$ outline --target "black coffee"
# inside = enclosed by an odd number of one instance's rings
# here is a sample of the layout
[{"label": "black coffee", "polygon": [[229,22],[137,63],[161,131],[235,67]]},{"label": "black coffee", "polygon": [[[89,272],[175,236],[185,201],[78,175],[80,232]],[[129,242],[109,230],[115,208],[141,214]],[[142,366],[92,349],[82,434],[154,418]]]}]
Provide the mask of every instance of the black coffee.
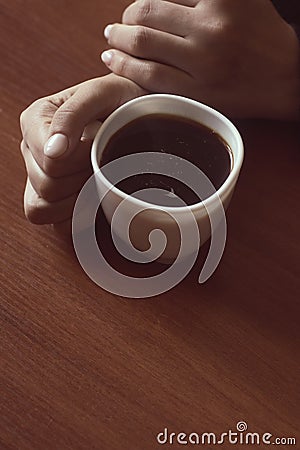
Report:
[{"label": "black coffee", "polygon": [[[171,156],[175,155],[189,161],[200,169],[210,180],[216,189],[220,187],[229,175],[232,163],[232,153],[229,147],[216,132],[192,120],[164,114],[151,114],[136,119],[126,125],[112,136],[103,152],[100,163],[100,167],[123,156],[143,152],[153,152],[164,153]],[[177,173],[175,169],[171,176],[167,176],[150,172],[138,174],[124,179],[115,185],[127,194],[132,194],[138,190],[153,188],[163,189],[158,196],[152,198],[152,203],[168,206],[183,206],[176,198],[175,194],[187,204],[191,205],[200,201],[198,195],[184,183],[176,179]],[[202,193],[202,201],[212,193],[207,191],[207,195]],[[163,164],[169,163],[164,158]],[[138,198],[148,199],[142,196]]]}]

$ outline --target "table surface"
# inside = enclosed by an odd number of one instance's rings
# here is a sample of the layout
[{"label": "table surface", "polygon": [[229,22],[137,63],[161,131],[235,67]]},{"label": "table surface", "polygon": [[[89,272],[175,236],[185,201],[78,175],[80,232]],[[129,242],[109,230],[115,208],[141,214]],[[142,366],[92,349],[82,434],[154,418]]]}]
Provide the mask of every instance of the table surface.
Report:
[{"label": "table surface", "polygon": [[[245,162],[228,214],[228,240],[221,264],[211,279],[203,285],[197,284],[198,266],[176,287],[160,296],[143,300],[125,299],[102,290],[87,277],[78,263],[71,246],[54,233],[50,226],[39,227],[29,224],[23,215],[22,200],[25,178],[24,166],[19,151],[20,134],[18,120],[20,112],[35,99],[106,71],[99,60],[100,51],[106,46],[101,32],[107,23],[120,20],[121,13],[128,2],[121,0],[111,2],[58,0],[48,2],[40,0],[0,0],[1,126],[0,266],[0,350],[1,354],[0,375],[0,448],[28,450],[66,449],[143,450],[160,448],[155,436],[166,428],[170,432],[223,432],[236,429],[237,422],[246,421],[249,431],[296,438],[299,421],[299,268],[299,199],[299,132],[296,124],[264,121],[246,121],[238,124],[245,142]],[[182,448],[175,444],[166,448]],[[232,448],[227,442],[222,448]]]}]

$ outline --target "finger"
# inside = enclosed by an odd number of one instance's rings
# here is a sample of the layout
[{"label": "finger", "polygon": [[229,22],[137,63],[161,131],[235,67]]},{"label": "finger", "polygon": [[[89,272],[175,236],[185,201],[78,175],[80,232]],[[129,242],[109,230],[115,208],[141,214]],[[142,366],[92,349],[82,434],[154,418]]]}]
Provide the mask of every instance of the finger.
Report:
[{"label": "finger", "polygon": [[180,94],[184,91],[184,87],[191,84],[191,76],[181,70],[162,64],[146,60],[136,58],[114,49],[105,52],[101,55],[102,59],[106,59],[105,54],[110,53],[108,68],[117,74],[129,79],[148,91],[153,92],[172,92]]},{"label": "finger", "polygon": [[133,56],[151,60],[184,69],[183,68],[187,67],[189,44],[185,39],[168,33],[141,26],[114,24],[110,30],[108,42],[112,47],[127,53]]},{"label": "finger", "polygon": [[85,128],[81,137],[81,141],[84,142],[89,141],[94,139],[99,129],[102,124],[100,121],[96,120],[96,121],[89,123]]},{"label": "finger", "polygon": [[64,199],[80,191],[83,185],[92,173],[91,167],[88,169],[69,176],[65,176],[60,178],[55,178],[51,177],[44,172],[37,163],[23,140],[21,147],[22,154],[24,159],[29,180],[36,193],[42,198],[48,202],[56,202]]},{"label": "finger", "polygon": [[100,117],[108,114],[114,109],[115,105],[111,96],[111,89],[107,93],[105,89],[106,85],[104,77],[96,79],[89,80],[81,85],[70,98],[66,101],[58,108],[53,117],[49,129],[48,140],[44,148],[45,155],[49,158],[67,158],[70,153],[73,153],[79,142],[85,128],[89,123],[94,121]]},{"label": "finger", "polygon": [[[44,153],[51,158],[56,158],[57,154],[61,159],[67,159],[71,154],[73,159],[74,151],[87,125],[96,120],[101,120],[105,118],[115,109],[127,100],[145,94],[141,90],[130,82],[122,80],[122,84],[113,74],[89,80],[81,84],[79,88],[59,107],[53,117],[50,127],[49,134],[50,138],[45,146]],[[67,139],[68,143],[67,147],[62,154],[57,150],[55,140],[57,135],[64,135]]]},{"label": "finger", "polygon": [[77,194],[63,200],[54,203],[50,203],[43,199],[36,193],[31,184],[29,179],[27,179],[24,195],[24,208],[25,214],[29,221],[36,224],[50,224],[64,221],[69,219],[72,215],[73,209],[77,198]]},{"label": "finger", "polygon": [[[87,81],[76,87],[36,102],[21,115],[21,125],[25,141],[42,169],[51,176],[62,176],[64,166],[67,173],[72,173],[75,162],[82,161],[82,156],[76,154],[83,149],[80,140],[86,126],[93,121],[105,118],[117,107],[129,99],[145,94],[138,86],[133,86],[132,82],[123,80],[121,87],[119,81],[114,74],[109,75]],[[58,166],[58,173],[54,170]]]},{"label": "finger", "polygon": [[[188,33],[191,21],[193,10],[181,4],[167,2],[159,0],[156,0],[151,2],[138,1],[131,4],[124,12],[122,18],[122,23],[129,25],[141,25],[183,37]],[[105,36],[108,30],[109,31],[107,26]]]},{"label": "finger", "polygon": [[20,125],[23,137],[31,149],[38,148],[40,151],[44,146],[49,136],[49,128],[53,117],[59,107],[75,93],[77,87],[75,86],[48,97],[41,98],[35,101],[20,114]]},{"label": "finger", "polygon": [[57,110],[72,93],[75,88],[72,88],[57,94],[40,99],[31,104],[20,116],[20,124],[24,141],[32,153],[34,158],[40,167],[51,176],[58,177],[78,172],[87,168],[90,162],[89,159],[91,144],[91,138],[89,141],[85,138],[80,140],[72,156],[72,161],[68,164],[60,158],[53,159],[46,156],[43,150],[49,136],[49,130],[52,119]]},{"label": "finger", "polygon": [[24,140],[21,144],[21,152],[24,145],[29,149],[35,161],[41,169],[44,172],[51,177],[56,178],[73,175],[84,170],[87,170],[90,166],[90,156],[92,141],[90,140],[86,140],[79,142],[74,152],[74,154],[70,160],[63,159],[57,158],[59,159],[46,158],[42,150],[35,147],[34,149],[30,148]]}]

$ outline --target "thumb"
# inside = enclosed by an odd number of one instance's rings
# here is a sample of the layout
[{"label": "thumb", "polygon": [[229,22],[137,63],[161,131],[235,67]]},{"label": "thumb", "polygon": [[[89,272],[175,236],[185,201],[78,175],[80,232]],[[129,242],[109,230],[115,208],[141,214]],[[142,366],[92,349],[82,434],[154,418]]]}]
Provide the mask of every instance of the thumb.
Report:
[{"label": "thumb", "polygon": [[120,103],[120,86],[116,86],[115,79],[109,75],[104,77],[89,80],[77,86],[70,96],[57,110],[53,116],[49,130],[49,136],[44,148],[44,154],[50,158],[56,158],[69,155],[77,146],[84,132],[86,126],[97,119],[103,119],[115,109]]}]

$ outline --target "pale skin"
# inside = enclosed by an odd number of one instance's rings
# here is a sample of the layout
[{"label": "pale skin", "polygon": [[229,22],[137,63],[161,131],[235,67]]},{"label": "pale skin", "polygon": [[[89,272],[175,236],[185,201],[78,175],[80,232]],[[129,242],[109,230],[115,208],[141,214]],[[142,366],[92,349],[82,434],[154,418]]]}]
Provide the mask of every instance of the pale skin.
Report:
[{"label": "pale skin", "polygon": [[110,49],[102,53],[102,60],[112,72],[132,80],[150,92],[169,92],[191,97],[215,107],[230,116],[241,118],[250,117],[295,120],[299,119],[300,91],[300,71],[299,42],[294,29],[281,18],[269,0],[138,0],[130,5],[123,13],[122,22],[107,26],[105,32]]},{"label": "pale skin", "polygon": [[[77,196],[84,183],[92,173],[90,158],[91,143],[97,127],[97,120],[103,120],[116,108],[131,99],[142,95],[146,92],[130,80],[111,74],[106,76],[90,80],[57,93],[38,100],[32,104],[21,114],[20,121],[23,138],[21,145],[21,151],[27,171],[27,178],[24,196],[24,206],[25,214],[30,221],[37,224],[54,224],[62,231],[67,230]],[[50,137],[59,135],[56,145],[47,154],[47,145]]]},{"label": "pale skin", "polygon": [[[191,97],[215,107],[231,117],[256,117],[295,120],[299,119],[300,92],[299,67],[299,42],[293,29],[279,16],[269,0],[178,0],[174,1],[154,0],[138,0],[125,10],[122,24],[114,24],[105,30],[109,44],[112,48],[101,56],[113,73],[104,77],[94,79],[38,100],[31,105],[22,113],[20,122],[23,137],[21,148],[28,176],[24,196],[24,207],[27,218],[37,224],[53,224],[60,229],[69,223],[78,192],[92,172],[90,164],[90,150],[94,129],[82,140],[82,135],[87,125],[94,123],[96,119],[102,120],[121,104],[135,97],[152,92],[167,92]],[[59,136],[54,146],[51,136]]]}]

